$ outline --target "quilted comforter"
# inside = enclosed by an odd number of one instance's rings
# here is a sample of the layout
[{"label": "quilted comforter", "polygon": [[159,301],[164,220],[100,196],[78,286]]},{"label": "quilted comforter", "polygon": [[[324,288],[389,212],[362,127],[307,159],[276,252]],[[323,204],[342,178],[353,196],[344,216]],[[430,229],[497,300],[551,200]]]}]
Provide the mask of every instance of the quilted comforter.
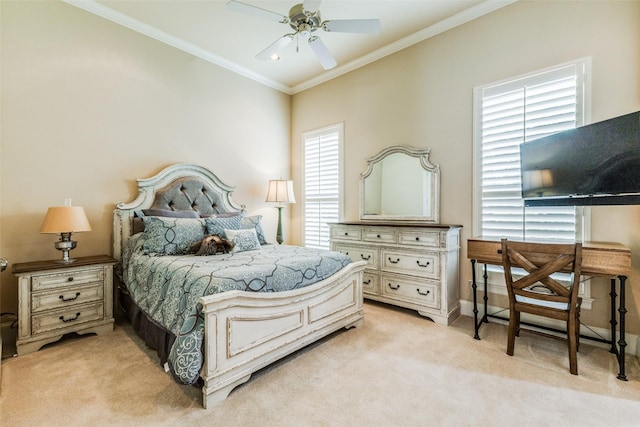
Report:
[{"label": "quilted comforter", "polygon": [[145,253],[143,232],[130,238],[122,256],[123,279],[134,302],[143,311],[155,322],[175,335],[176,339],[170,351],[168,362],[170,370],[177,381],[187,384],[193,384],[198,380],[203,361],[204,320],[198,300],[203,296],[231,290],[255,292],[280,292],[308,286],[331,276],[351,262],[347,256],[336,252],[292,246],[265,245],[259,250],[211,256],[182,255],[178,256],[160,256]]}]

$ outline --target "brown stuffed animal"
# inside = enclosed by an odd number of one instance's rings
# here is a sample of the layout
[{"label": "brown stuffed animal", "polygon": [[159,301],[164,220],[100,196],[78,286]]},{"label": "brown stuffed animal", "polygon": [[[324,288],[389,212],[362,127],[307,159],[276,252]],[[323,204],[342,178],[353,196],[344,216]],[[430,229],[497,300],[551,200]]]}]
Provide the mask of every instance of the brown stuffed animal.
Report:
[{"label": "brown stuffed animal", "polygon": [[199,244],[199,246],[196,251],[194,246],[195,255],[200,256],[211,255],[215,255],[219,253],[225,254],[231,251],[234,247],[234,243],[217,235],[206,236]]}]

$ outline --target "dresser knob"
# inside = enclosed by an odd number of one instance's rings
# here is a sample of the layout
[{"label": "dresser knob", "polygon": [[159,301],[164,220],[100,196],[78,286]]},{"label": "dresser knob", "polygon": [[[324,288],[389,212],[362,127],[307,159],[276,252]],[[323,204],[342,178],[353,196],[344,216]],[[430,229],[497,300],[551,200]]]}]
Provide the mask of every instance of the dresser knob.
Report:
[{"label": "dresser knob", "polygon": [[418,237],[416,237],[415,240],[418,241],[421,239]]},{"label": "dresser knob", "polygon": [[69,282],[71,282],[75,279],[72,277],[68,277],[67,280]]},{"label": "dresser knob", "polygon": [[382,237],[378,234],[377,237],[378,238]]}]

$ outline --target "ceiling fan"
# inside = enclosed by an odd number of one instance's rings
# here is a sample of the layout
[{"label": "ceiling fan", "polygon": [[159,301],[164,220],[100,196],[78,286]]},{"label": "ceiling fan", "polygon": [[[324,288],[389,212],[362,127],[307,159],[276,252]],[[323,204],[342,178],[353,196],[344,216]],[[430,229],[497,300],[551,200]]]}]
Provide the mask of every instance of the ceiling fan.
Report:
[{"label": "ceiling fan", "polygon": [[279,53],[297,37],[307,41],[324,69],[329,70],[337,65],[335,60],[323,42],[314,32],[319,29],[328,32],[375,34],[381,30],[380,20],[376,19],[362,19],[332,20],[322,21],[320,14],[319,7],[321,0],[307,0],[292,7],[289,12],[289,17],[262,8],[232,0],[226,4],[231,9],[290,25],[294,32],[283,36],[255,56],[260,60],[279,60]]}]

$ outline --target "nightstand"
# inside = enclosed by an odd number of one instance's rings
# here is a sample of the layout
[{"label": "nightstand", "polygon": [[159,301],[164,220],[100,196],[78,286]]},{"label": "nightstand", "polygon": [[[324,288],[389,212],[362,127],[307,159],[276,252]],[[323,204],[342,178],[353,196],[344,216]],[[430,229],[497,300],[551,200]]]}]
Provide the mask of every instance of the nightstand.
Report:
[{"label": "nightstand", "polygon": [[74,262],[66,264],[57,261],[41,261],[13,264],[12,273],[18,277],[18,334],[16,343],[18,355],[22,355],[37,351],[45,344],[59,340],[63,335],[74,332],[79,334],[94,333],[98,334],[113,330],[114,321],[113,314],[113,268],[116,260],[108,256],[101,255],[76,258]]}]

